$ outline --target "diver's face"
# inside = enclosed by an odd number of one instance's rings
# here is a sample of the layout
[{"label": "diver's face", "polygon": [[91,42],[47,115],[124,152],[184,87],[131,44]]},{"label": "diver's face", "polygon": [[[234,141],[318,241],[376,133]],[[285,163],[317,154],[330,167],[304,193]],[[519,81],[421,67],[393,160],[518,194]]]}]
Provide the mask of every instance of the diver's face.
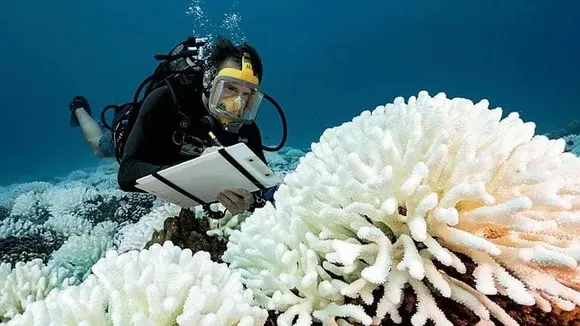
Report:
[{"label": "diver's face", "polygon": [[242,116],[242,112],[245,108],[247,103],[250,96],[251,89],[246,86],[240,85],[234,82],[225,82],[223,88],[220,98],[220,102],[224,104],[224,109],[230,114],[237,117]]},{"label": "diver's face", "polygon": [[224,83],[224,87],[221,96],[221,98],[225,98],[234,96],[239,95],[241,98],[246,99],[251,95],[252,91],[249,87],[233,82],[228,81]]},{"label": "diver's face", "polygon": [[[248,99],[252,93],[252,89],[244,85],[238,83],[232,82],[225,82],[223,90],[220,99],[226,98],[238,95],[243,99]],[[224,68],[228,68],[241,69],[241,65],[233,59],[228,59],[220,66],[220,70]]]}]

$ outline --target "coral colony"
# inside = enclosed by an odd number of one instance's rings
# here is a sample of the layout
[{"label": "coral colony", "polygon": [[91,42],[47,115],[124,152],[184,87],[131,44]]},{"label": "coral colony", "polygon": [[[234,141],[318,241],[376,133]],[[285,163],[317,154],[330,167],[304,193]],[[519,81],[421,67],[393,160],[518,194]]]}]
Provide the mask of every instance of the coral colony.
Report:
[{"label": "coral colony", "polygon": [[[443,92],[431,97],[425,90],[405,101],[401,98],[363,113],[342,125],[328,129],[286,176],[275,196],[275,205],[270,203],[234,223],[220,224],[211,233],[229,242],[220,262],[212,260],[208,252],[180,248],[169,241],[142,247],[155,228],[159,230],[166,217],[179,215],[179,207],[157,203],[140,221],[122,227],[110,242],[85,259],[87,267],[68,278],[65,265],[52,265],[39,260],[0,267],[0,316],[7,325],[264,325],[273,321],[276,325],[383,325],[401,323],[405,318],[413,325],[455,325],[438,302],[442,297],[472,312],[478,325],[525,325],[490,298],[500,296],[522,307],[535,307],[544,313],[578,310],[580,296],[580,157],[564,149],[570,142],[534,134],[535,123],[523,122],[516,112],[502,118],[502,108],[490,109],[486,99],[476,103],[464,98],[447,98]],[[405,316],[402,311],[408,290],[416,297],[411,315]],[[98,235],[112,233],[102,228]]]}]

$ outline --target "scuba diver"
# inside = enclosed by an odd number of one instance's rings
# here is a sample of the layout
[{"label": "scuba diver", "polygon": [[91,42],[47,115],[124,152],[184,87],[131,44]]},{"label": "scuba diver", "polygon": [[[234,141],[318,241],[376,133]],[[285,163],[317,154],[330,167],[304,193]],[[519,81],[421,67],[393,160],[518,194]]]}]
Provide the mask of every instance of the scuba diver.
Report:
[{"label": "scuba diver", "polygon": [[[287,136],[286,120],[282,110],[275,100],[259,89],[263,74],[262,61],[255,48],[247,43],[238,46],[220,35],[205,60],[203,56],[207,39],[191,37],[179,44],[168,55],[155,55],[156,59],[161,61],[154,73],[139,86],[132,102],[120,106],[110,105],[104,108],[101,114],[101,122],[109,132],[103,132],[95,121],[90,122],[90,107],[85,98],[76,96],[70,104],[72,125],[80,125],[86,140],[91,144],[96,155],[111,156],[112,151],[119,162],[118,185],[125,192],[143,192],[135,186],[137,179],[199,156],[221,147],[243,142],[267,165],[264,150],[277,151],[283,147]],[[268,200],[272,200],[274,189],[264,189],[254,194],[244,189],[228,189],[218,193],[217,200],[233,214],[237,214],[260,207]],[[263,98],[271,102],[281,116],[283,127],[282,141],[277,147],[270,148],[263,145],[260,130],[255,121]],[[115,110],[115,116],[110,127],[105,120],[105,112],[111,108]],[[142,100],[137,100],[145,85],[149,85]]]}]

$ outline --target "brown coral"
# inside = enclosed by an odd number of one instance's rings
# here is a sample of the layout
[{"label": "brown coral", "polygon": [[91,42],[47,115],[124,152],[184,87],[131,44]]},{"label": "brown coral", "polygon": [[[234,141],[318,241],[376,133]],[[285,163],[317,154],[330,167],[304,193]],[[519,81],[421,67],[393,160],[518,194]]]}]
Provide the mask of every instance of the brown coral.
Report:
[{"label": "brown coral", "polygon": [[[580,308],[570,311],[563,311],[557,307],[553,307],[551,312],[547,313],[543,311],[537,306],[523,306],[514,302],[506,296],[496,295],[487,297],[503,309],[522,326],[580,326]],[[503,324],[492,316],[491,323],[481,323],[480,319],[472,310],[467,307],[462,305],[451,299],[434,294],[434,296],[437,306],[441,308],[448,319],[456,326],[474,326],[501,325]],[[406,287],[404,291],[404,298],[399,310],[402,320],[401,324],[396,324],[386,318],[380,325],[412,326],[411,317],[415,314],[417,302],[416,295],[410,287]],[[443,270],[451,276],[473,287],[475,286],[475,281],[472,274],[476,264],[466,255],[455,253],[460,257],[467,269],[466,273],[462,274],[453,269],[437,263],[437,267]],[[361,299],[356,299],[345,302],[364,306],[367,314],[373,316],[376,310],[376,303],[370,306],[365,306]],[[277,325],[276,321],[277,317],[276,313],[270,311],[270,316],[266,324],[268,326],[272,326]],[[374,291],[374,298],[380,298],[383,289],[378,289]],[[434,326],[433,322],[429,320],[425,326]],[[320,323],[313,323],[313,325],[320,325]]]},{"label": "brown coral", "polygon": [[[554,306],[552,312],[547,313],[543,311],[537,306],[522,306],[505,296],[497,295],[490,295],[489,298],[503,309],[521,325],[530,326],[551,325],[555,326],[580,325],[580,308],[570,311],[563,311]],[[454,325],[475,325],[479,318],[469,309],[449,299],[440,297],[435,297],[439,307],[443,307],[445,314]],[[470,258],[465,255],[456,253],[465,265],[467,269],[467,273],[461,274],[452,268],[436,263],[437,267],[453,277],[475,288],[475,281],[472,274],[476,266]],[[497,326],[502,324],[493,317],[492,320]],[[407,296],[414,296],[414,294],[406,292]],[[444,307],[454,307],[451,309],[445,309]],[[467,321],[471,322],[466,324]]]},{"label": "brown coral", "polygon": [[155,243],[162,244],[166,241],[170,241],[175,245],[184,249],[189,249],[193,252],[202,251],[206,251],[210,254],[213,261],[221,261],[221,257],[226,248],[226,243],[215,237],[210,236],[205,233],[210,229],[207,219],[196,217],[194,212],[188,209],[182,209],[178,216],[167,218],[164,222],[164,228],[159,231],[155,231],[152,236],[151,240],[146,243],[145,250]]}]

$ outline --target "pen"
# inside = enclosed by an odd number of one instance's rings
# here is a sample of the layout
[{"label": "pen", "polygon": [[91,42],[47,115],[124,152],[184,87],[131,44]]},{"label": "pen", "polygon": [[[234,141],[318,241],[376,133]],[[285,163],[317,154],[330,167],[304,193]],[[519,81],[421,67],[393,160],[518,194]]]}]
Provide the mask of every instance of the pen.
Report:
[{"label": "pen", "polygon": [[212,140],[216,146],[220,146],[224,147],[222,145],[217,138],[213,133],[214,132],[210,131],[209,134],[212,139]]}]

